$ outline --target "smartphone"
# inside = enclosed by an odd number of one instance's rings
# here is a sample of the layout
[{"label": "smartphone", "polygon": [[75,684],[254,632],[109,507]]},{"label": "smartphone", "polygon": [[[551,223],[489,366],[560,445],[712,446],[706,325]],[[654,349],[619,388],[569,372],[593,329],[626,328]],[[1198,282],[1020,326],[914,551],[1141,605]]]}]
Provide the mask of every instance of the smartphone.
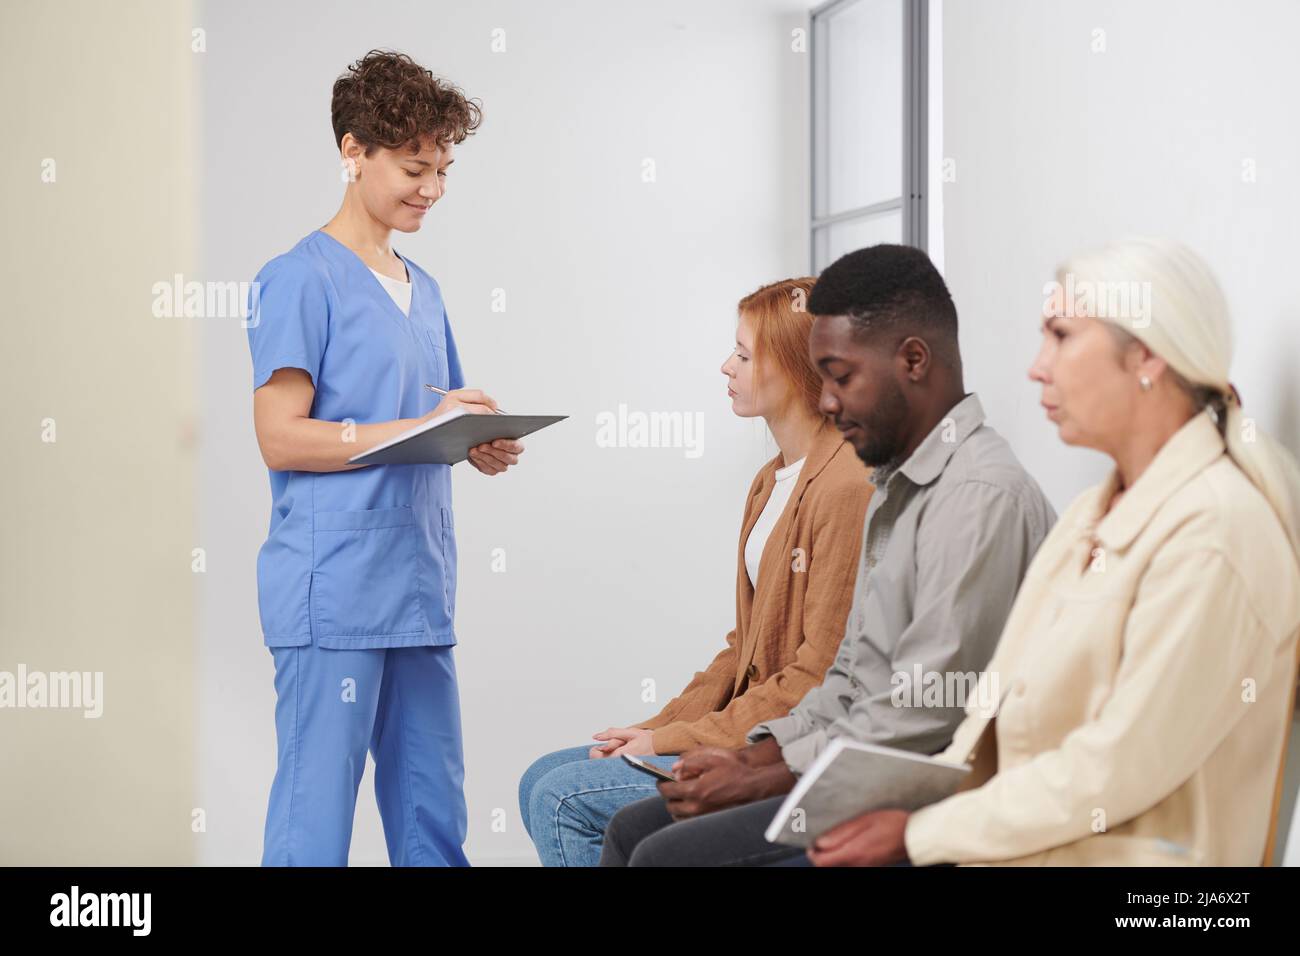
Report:
[{"label": "smartphone", "polygon": [[646,761],[636,756],[623,753],[622,757],[630,764],[639,769],[663,780],[677,782],[671,771],[657,766]]}]

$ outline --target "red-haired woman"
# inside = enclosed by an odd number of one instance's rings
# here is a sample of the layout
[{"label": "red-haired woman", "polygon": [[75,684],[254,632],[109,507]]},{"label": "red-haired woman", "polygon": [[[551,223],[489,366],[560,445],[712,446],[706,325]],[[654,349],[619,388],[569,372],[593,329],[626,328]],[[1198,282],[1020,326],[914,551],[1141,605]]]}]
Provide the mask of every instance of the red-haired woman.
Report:
[{"label": "red-haired woman", "polygon": [[662,767],[670,767],[685,749],[704,746],[742,748],[747,731],[762,721],[786,715],[809,689],[821,683],[841,641],[852,598],[864,518],[872,489],[866,467],[819,408],[820,379],[809,358],[808,338],[813,318],[802,308],[815,280],[801,277],[768,285],[741,300],[735,350],[722,366],[735,415],[764,418],[781,451],[758,471],[746,499],[737,556],[736,625],[711,663],[653,718],[627,727],[611,727],[593,737],[602,743],[568,748],[541,757],[528,768],[520,782],[520,812],[544,866],[596,866],[599,860],[605,824],[624,805],[657,793],[655,778],[616,756],[637,754]]},{"label": "red-haired woman", "polygon": [[[448,464],[350,466],[349,458],[455,407],[490,414],[496,403],[480,390],[466,388],[438,282],[390,245],[391,232],[415,233],[444,191],[453,151],[481,122],[478,106],[403,54],[371,50],[333,84],[332,125],[348,180],[341,207],[330,221],[269,262],[257,273],[257,298],[248,332],[254,375],[254,420],[258,442],[270,475],[272,510],[269,533],[257,559],[259,608],[265,643],[274,657],[278,764],[270,795],[262,861],[264,865],[346,865],[356,796],[368,749],[375,758],[375,790],[393,865],[468,865],[462,849],[466,828],[459,704],[453,656],[456,561]],[[468,461],[483,474],[495,475],[516,462],[523,445],[503,440],[473,448]],[[434,409],[428,383],[447,392]]]}]

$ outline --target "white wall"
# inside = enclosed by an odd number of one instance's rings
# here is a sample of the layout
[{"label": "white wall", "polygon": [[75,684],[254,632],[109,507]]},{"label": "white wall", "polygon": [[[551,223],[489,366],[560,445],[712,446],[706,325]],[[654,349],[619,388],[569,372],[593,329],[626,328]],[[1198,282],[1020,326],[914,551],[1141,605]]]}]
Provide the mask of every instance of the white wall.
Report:
[{"label": "white wall", "polygon": [[[460,559],[457,631],[473,863],[535,859],[517,814],[518,775],[542,752],[583,742],[608,725],[648,718],[718,651],[734,620],[735,548],[744,497],[756,469],[776,452],[761,423],[733,417],[718,368],[734,343],[735,302],[758,285],[807,270],[807,62],[790,48],[790,30],[805,23],[806,2],[567,3],[495,3],[323,4],[208,2],[198,12],[209,39],[202,65],[202,267],[211,278],[248,281],[262,263],[332,217],[342,196],[329,115],[330,85],[347,64],[373,47],[398,48],[484,102],[485,125],[459,148],[447,194],[415,236],[394,235],[394,244],[441,282],[470,385],[485,387],[507,410],[570,414],[571,419],[532,438],[518,470],[490,480],[462,465],[453,470]],[[269,491],[253,433],[246,331],[228,322],[204,329],[200,536],[210,555],[201,595],[200,793],[220,838],[202,842],[203,863],[256,863],[274,762],[272,662],[259,634],[253,565],[269,516]],[[595,445],[595,416],[622,403],[635,410],[703,413],[703,456],[690,460],[681,449],[600,449]],[[369,770],[359,798],[351,862],[387,863]],[[657,680],[659,704],[641,703],[642,679]],[[506,549],[507,573],[488,570],[493,548]],[[490,52],[491,30],[505,29],[507,52]],[[490,311],[492,289],[506,289],[507,312]],[[657,182],[642,183],[642,159],[655,159]],[[506,832],[491,830],[497,809],[505,811]]]},{"label": "white wall", "polygon": [[[1100,454],[1063,447],[1038,407],[1039,391],[1025,376],[1037,348],[1042,286],[1071,251],[1127,234],[1169,234],[1198,248],[1216,270],[1234,311],[1237,337],[1233,376],[1248,412],[1294,451],[1300,450],[1300,410],[1295,381],[1300,302],[1295,281],[1300,183],[1300,127],[1294,121],[1300,70],[1293,43],[1300,30],[1300,5],[1284,0],[1260,0],[1230,5],[1203,0],[1148,0],[1142,3],[1021,0],[947,0],[944,6],[944,154],[955,161],[957,177],[944,187],[946,276],[959,309],[968,387],[979,391],[989,415],[1059,508],[1108,470]],[[1254,161],[1255,182],[1243,181],[1243,163]],[[1094,43],[1104,38],[1105,52],[1093,52]],[[1292,840],[1293,863],[1300,850]]]},{"label": "white wall", "polygon": [[[1130,233],[1162,233],[1183,239],[1206,256],[1217,272],[1234,310],[1239,342],[1233,372],[1248,412],[1295,450],[1300,447],[1300,425],[1293,372],[1300,313],[1293,276],[1300,195],[1300,127],[1290,119],[1300,75],[1291,40],[1300,26],[1300,4],[1263,0],[1228,7],[1210,0],[1152,0],[1138,4],[1091,0],[974,2],[950,0],[945,5],[945,154],[956,162],[957,180],[945,186],[946,274],[959,307],[969,384],[979,390],[991,415],[1059,506],[1104,472],[1104,461],[1096,453],[1063,449],[1038,405],[1038,391],[1025,377],[1036,347],[1043,283],[1052,280],[1057,263],[1076,249]],[[1255,160],[1258,181],[1242,182],[1243,160]],[[1105,30],[1106,52],[1091,52],[1094,29]]]}]

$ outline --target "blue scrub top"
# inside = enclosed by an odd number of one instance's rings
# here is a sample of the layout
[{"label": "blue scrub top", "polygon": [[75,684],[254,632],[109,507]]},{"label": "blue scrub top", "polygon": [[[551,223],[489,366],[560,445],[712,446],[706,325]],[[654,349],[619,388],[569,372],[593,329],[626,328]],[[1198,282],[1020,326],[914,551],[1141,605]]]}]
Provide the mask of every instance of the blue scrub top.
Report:
[{"label": "blue scrub top", "polygon": [[[449,465],[388,463],[340,472],[269,471],[272,505],[268,537],[256,558],[259,610],[265,645],[352,649],[454,644],[456,560]],[[317,229],[260,269],[250,296],[248,334],[255,390],[279,367],[304,368],[316,388],[309,416],[319,420],[363,424],[423,416],[442,399],[423,387],[427,382],[448,390],[464,387],[463,375],[438,282],[403,256],[413,288],[409,319],[359,257],[336,239]]]}]

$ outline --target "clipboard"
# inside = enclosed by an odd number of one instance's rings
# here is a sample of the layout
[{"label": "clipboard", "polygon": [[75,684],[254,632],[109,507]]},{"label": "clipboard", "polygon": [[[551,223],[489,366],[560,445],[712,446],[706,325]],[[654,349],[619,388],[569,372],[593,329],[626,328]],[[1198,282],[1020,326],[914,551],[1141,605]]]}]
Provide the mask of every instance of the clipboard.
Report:
[{"label": "clipboard", "polygon": [[451,464],[467,459],[469,448],[498,439],[518,439],[569,417],[564,415],[477,414],[458,408],[434,418],[348,459],[349,464]]}]

